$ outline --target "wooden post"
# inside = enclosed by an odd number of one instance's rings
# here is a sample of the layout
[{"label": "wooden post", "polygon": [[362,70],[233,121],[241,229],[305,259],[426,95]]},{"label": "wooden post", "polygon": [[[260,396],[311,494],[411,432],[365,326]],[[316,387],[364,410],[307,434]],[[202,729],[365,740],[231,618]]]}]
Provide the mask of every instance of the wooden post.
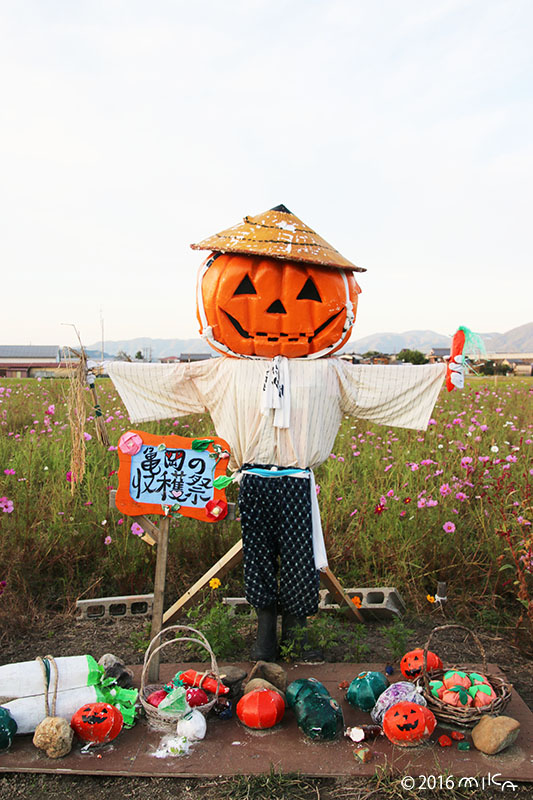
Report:
[{"label": "wooden post", "polygon": [[364,622],[364,619],[360,611],[345,593],[340,583],[329,567],[327,567],[319,573],[321,581],[336,599],[341,608],[347,609],[352,617],[354,617],[360,622]]},{"label": "wooden post", "polygon": [[[159,527],[156,564],[154,582],[154,601],[152,617],[151,640],[161,631],[163,623],[163,610],[168,546],[169,524],[169,517],[162,517]],[[158,683],[159,677],[160,653],[156,653],[151,660],[148,673],[148,681],[151,683]]]}]

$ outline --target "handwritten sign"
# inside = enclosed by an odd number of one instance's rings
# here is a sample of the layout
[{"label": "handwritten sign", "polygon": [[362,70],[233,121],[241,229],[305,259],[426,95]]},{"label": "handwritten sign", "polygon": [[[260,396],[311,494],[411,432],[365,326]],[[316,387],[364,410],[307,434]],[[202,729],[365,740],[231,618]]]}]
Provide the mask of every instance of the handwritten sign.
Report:
[{"label": "handwritten sign", "polygon": [[116,506],[121,512],[133,516],[150,513],[162,515],[182,515],[213,522],[226,516],[227,510],[224,487],[231,480],[225,474],[229,456],[228,444],[220,438],[192,439],[175,435],[161,436],[139,431],[128,431],[121,437],[118,448],[119,460],[119,485],[116,497]]}]

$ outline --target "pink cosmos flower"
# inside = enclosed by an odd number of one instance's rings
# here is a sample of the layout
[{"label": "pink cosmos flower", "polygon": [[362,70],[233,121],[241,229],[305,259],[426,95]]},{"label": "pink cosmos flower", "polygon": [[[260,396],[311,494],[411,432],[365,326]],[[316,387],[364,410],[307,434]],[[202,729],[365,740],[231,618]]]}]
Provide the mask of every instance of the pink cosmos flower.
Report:
[{"label": "pink cosmos flower", "polygon": [[112,541],[112,537],[109,535],[105,537],[104,542],[105,545],[109,545]]},{"label": "pink cosmos flower", "polygon": [[0,497],[0,508],[3,512],[8,513],[12,513],[14,509],[13,501],[10,500],[5,496]]},{"label": "pink cosmos flower", "polygon": [[463,502],[467,500],[468,498],[468,496],[463,492],[457,492],[455,495],[455,499],[460,500],[458,501]]},{"label": "pink cosmos flower", "polygon": [[86,432],[84,432],[83,435],[85,441],[89,441],[92,439],[92,435]]},{"label": "pink cosmos flower", "polygon": [[443,526],[443,530],[447,533],[454,533],[456,529],[456,527],[454,523],[450,521],[446,521]]},{"label": "pink cosmos flower", "polygon": [[9,469],[9,468],[4,470],[4,474],[8,475],[12,475],[16,474],[14,469]]},{"label": "pink cosmos flower", "polygon": [[450,494],[451,494],[451,488],[448,483],[444,483],[446,484],[441,485],[440,490],[439,489],[441,496],[445,497]]},{"label": "pink cosmos flower", "polygon": [[136,536],[142,536],[144,535],[144,531],[142,527],[137,523],[133,523],[131,527],[131,533]]},{"label": "pink cosmos flower", "polygon": [[55,411],[55,406],[56,405],[53,404],[49,405],[45,412],[45,414],[49,415],[50,416],[54,415]]}]

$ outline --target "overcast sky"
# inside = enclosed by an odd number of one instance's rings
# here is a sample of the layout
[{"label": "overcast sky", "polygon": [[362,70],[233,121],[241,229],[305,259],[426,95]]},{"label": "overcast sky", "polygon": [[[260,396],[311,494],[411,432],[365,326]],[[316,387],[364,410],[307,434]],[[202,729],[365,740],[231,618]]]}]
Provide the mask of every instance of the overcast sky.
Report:
[{"label": "overcast sky", "polygon": [[282,202],[353,262],[369,270],[358,278],[363,290],[353,337],[418,328],[450,333],[461,323],[481,332],[504,331],[533,320],[531,255],[533,154],[532,116],[533,2],[527,0],[93,0],[0,0],[0,67],[3,80],[0,107],[0,248],[2,306],[0,344],[73,344],[76,337],[60,323],[75,323],[86,345],[99,340],[101,316],[107,340],[137,337],[196,337],[195,278],[203,254],[189,250],[189,244]]}]

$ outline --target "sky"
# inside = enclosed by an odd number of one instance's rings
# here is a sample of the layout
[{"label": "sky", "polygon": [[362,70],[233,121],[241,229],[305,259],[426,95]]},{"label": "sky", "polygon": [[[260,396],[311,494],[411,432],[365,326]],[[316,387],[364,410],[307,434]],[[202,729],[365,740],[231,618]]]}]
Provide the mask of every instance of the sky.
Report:
[{"label": "sky", "polygon": [[353,339],[379,332],[429,329],[449,335],[462,323],[479,332],[504,331],[532,321],[531,190],[533,183],[532,65],[533,3],[525,0],[199,0],[0,0],[0,69],[3,77],[0,110],[0,241],[1,289],[0,344],[76,344],[75,324],[85,345],[104,339],[196,337],[195,282],[202,255],[188,245],[282,202],[355,264],[368,270],[357,277],[362,289]]}]

